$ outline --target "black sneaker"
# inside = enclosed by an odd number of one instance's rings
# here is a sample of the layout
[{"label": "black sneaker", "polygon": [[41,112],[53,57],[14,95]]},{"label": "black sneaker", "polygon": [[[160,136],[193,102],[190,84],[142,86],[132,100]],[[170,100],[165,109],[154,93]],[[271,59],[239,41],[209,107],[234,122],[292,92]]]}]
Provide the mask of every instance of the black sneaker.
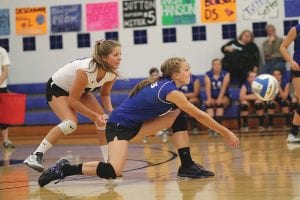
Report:
[{"label": "black sneaker", "polygon": [[181,166],[179,168],[177,176],[180,178],[206,178],[213,177],[215,175],[214,172],[209,171],[207,170],[202,166],[196,163],[195,163],[190,166],[185,168]]},{"label": "black sneaker", "polygon": [[42,187],[46,185],[52,181],[57,180],[59,180],[55,183],[57,183],[62,179],[65,177],[62,170],[62,167],[66,165],[70,165],[69,161],[65,159],[61,159],[54,165],[56,166],[51,167],[43,172],[39,178],[38,183],[40,187]]}]

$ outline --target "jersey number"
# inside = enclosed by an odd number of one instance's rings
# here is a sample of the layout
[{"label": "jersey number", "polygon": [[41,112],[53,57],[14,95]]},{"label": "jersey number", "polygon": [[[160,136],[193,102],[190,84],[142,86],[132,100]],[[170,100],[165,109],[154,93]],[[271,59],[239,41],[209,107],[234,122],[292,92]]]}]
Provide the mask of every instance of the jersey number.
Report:
[{"label": "jersey number", "polygon": [[155,83],[152,83],[150,87],[153,88],[158,86],[158,82],[153,82]]}]

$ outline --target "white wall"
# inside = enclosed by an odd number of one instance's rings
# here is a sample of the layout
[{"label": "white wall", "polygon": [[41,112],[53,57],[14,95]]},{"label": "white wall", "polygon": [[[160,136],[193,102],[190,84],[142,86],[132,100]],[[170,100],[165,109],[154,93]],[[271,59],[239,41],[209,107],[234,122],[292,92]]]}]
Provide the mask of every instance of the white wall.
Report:
[{"label": "white wall", "polygon": [[[77,32],[63,33],[63,50],[49,50],[50,20],[50,6],[57,5],[82,4],[82,32],[86,32],[85,17],[85,4],[93,2],[105,2],[100,0],[53,0],[49,1],[41,0],[0,0],[0,8],[10,8],[11,35],[7,36],[1,36],[0,38],[10,38],[10,51],[9,53],[12,63],[10,70],[9,79],[9,84],[24,83],[46,82],[55,71],[66,63],[79,57],[91,55],[92,48],[87,48],[77,49]],[[157,0],[157,26],[145,28],[148,30],[148,45],[133,45],[133,29],[123,29],[122,18],[122,10],[121,0],[119,3],[119,16],[120,20],[119,37],[123,47],[122,50],[123,55],[120,70],[125,73],[127,77],[147,77],[148,69],[153,66],[159,66],[162,61],[168,57],[173,56],[178,56],[185,57],[191,65],[193,73],[198,74],[203,73],[209,69],[211,60],[216,57],[223,57],[220,48],[227,40],[222,40],[222,35],[221,24],[215,23],[205,24],[201,24],[199,15],[200,11],[200,0],[196,0],[196,25],[206,25],[207,37],[207,41],[192,41],[191,25],[184,25],[176,26],[177,30],[177,43],[162,43],[161,7],[160,0]],[[48,35],[36,36],[36,51],[23,52],[22,37],[15,34],[15,8],[24,7],[31,7],[34,6],[47,6],[47,13]],[[258,19],[257,22],[267,21],[276,25],[279,36],[283,36],[284,4],[284,0],[271,0],[278,2],[279,8],[279,14],[277,18],[273,19]],[[244,3],[244,0],[236,0],[237,4],[238,18],[237,23],[237,31],[238,35],[243,29],[252,29],[252,21],[242,19],[242,11],[240,5]],[[95,40],[104,38],[104,32],[91,32],[91,37],[92,45]],[[257,38],[255,43],[260,47],[264,38]],[[292,20],[298,18],[288,18]]]}]

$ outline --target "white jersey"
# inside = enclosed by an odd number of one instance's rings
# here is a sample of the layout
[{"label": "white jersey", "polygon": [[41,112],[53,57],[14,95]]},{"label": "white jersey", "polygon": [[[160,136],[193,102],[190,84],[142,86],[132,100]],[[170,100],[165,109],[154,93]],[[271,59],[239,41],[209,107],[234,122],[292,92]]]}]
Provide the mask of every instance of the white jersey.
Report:
[{"label": "white jersey", "polygon": [[[0,77],[2,73],[2,66],[6,65],[9,66],[10,64],[10,60],[6,50],[4,48],[0,47],[0,68],[1,66],[0,73]],[[2,84],[0,84],[0,88],[4,88],[7,87],[7,80],[6,78]]]},{"label": "white jersey", "polygon": [[105,83],[113,80],[117,77],[114,73],[106,72],[104,77],[98,82],[97,83],[96,77],[97,79],[98,68],[94,67],[90,67],[90,62],[92,58],[91,57],[87,57],[87,58],[78,59],[69,63],[54,73],[52,77],[53,82],[59,87],[66,91],[66,92],[70,92],[72,86],[75,79],[76,72],[80,69],[85,71],[87,75],[88,79],[88,82],[83,92],[87,92],[92,91],[100,87]]}]

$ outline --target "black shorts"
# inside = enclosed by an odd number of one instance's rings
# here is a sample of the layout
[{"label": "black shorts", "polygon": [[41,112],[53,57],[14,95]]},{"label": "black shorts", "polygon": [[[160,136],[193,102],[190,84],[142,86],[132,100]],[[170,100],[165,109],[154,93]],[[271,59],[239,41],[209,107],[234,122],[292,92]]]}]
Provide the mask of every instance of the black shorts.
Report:
[{"label": "black shorts", "polygon": [[291,70],[290,74],[291,72],[291,79],[300,77],[300,71],[295,71]]},{"label": "black shorts", "polygon": [[46,96],[47,102],[51,102],[53,96],[57,97],[64,96],[69,96],[69,93],[64,90],[58,86],[54,84],[53,80],[51,79],[53,78],[50,78],[47,83],[46,86]]},{"label": "black shorts", "polygon": [[116,136],[118,140],[126,140],[128,141],[135,137],[138,133],[141,128],[142,124],[140,124],[136,126],[124,126],[117,123],[108,122],[106,125],[106,129],[105,130],[106,134],[106,138],[108,143],[114,140],[114,139]]},{"label": "black shorts", "polygon": [[[7,87],[3,88],[0,88],[0,93],[8,93]],[[6,124],[0,124],[0,129],[3,130],[9,127],[8,126],[7,124]]]}]

